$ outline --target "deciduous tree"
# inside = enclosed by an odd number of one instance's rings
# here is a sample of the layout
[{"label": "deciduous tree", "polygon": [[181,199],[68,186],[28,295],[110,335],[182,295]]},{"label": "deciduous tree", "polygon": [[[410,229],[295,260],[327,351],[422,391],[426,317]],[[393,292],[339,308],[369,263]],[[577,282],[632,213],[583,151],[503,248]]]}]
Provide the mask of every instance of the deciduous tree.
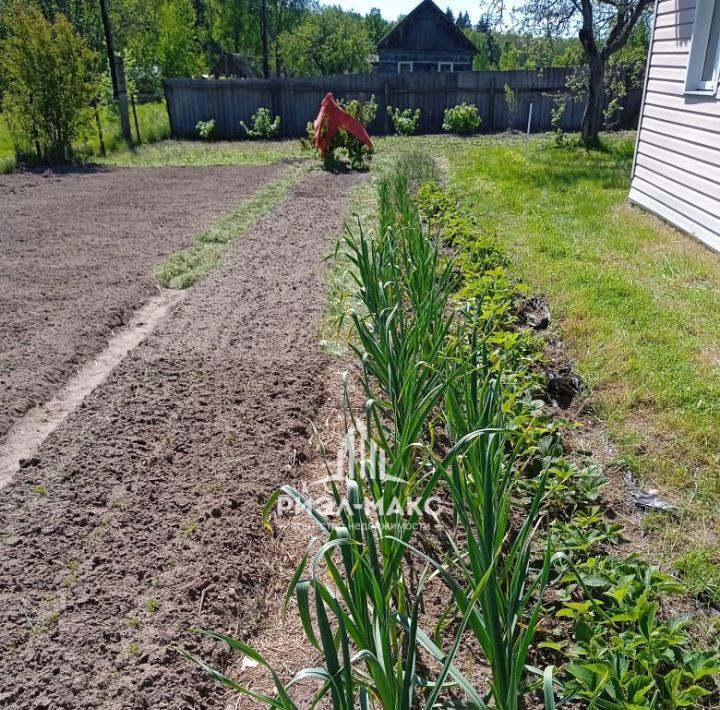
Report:
[{"label": "deciduous tree", "polygon": [[72,157],[74,141],[81,137],[91,120],[90,104],[99,89],[95,73],[96,57],[63,14],[58,13],[54,20],[48,20],[36,6],[19,0],[15,0],[5,8],[4,18],[7,34],[0,47],[0,71],[3,75],[4,87],[3,106],[18,155],[23,158],[33,147],[42,159],[66,161]]},{"label": "deciduous tree", "polygon": [[561,36],[572,30],[577,31],[587,69],[586,95],[587,102],[582,121],[582,140],[587,147],[597,146],[599,139],[599,132],[603,124],[604,88],[606,69],[610,58],[625,47],[635,28],[650,11],[652,0],[529,0],[522,10],[527,23],[546,36]]},{"label": "deciduous tree", "polygon": [[393,26],[394,23],[384,19],[381,14],[381,10],[373,7],[365,17],[365,22],[368,29],[368,32],[373,43],[376,44],[388,33]]},{"label": "deciduous tree", "polygon": [[160,6],[158,18],[158,38],[156,55],[161,74],[164,78],[179,77],[190,77],[201,73],[205,64],[199,45],[196,24],[196,16],[195,9],[191,0],[164,0]]},{"label": "deciduous tree", "polygon": [[325,75],[368,71],[374,47],[369,35],[366,24],[360,15],[344,11],[338,7],[328,7],[311,13],[291,32],[284,32],[279,39],[281,52],[289,72],[296,75]]}]

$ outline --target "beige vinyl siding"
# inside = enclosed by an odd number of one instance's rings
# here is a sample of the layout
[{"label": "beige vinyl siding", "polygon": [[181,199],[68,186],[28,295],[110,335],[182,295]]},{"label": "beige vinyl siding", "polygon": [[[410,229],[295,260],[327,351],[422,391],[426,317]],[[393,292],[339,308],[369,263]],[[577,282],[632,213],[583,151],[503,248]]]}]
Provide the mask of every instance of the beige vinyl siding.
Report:
[{"label": "beige vinyl siding", "polygon": [[657,4],[643,106],[640,121],[630,200],[704,242],[713,249],[720,251],[720,100],[717,94],[713,97],[701,97],[685,94],[685,84],[695,12],[694,4],[683,0],[660,0]]}]

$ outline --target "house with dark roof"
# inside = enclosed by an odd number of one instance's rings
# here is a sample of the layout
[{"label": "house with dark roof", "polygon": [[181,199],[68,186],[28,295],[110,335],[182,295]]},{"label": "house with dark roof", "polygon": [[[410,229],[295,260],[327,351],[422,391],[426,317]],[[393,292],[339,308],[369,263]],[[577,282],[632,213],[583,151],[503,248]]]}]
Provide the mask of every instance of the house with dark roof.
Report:
[{"label": "house with dark roof", "polygon": [[446,15],[432,0],[424,0],[416,7],[379,41],[377,48],[377,57],[375,68],[378,73],[417,73],[471,71],[473,59],[477,52],[475,45]]}]

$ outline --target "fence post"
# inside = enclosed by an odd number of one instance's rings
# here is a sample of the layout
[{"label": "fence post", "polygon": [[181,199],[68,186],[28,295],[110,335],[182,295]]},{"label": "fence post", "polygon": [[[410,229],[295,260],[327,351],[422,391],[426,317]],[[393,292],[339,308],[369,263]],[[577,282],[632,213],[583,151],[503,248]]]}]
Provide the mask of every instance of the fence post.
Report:
[{"label": "fence post", "polygon": [[390,133],[389,116],[387,111],[389,104],[389,82],[385,79],[384,86],[384,100],[385,104],[384,127],[384,134],[387,135]]},{"label": "fence post", "polygon": [[527,128],[527,135],[529,136],[531,131],[533,112],[533,102],[530,102],[529,107],[528,117]]},{"label": "fence post", "polygon": [[163,80],[163,90],[167,114],[168,114],[168,122],[170,129],[170,134],[172,138],[177,138],[175,131],[175,127],[173,122],[173,118],[171,110],[171,103],[169,94],[168,89],[168,80]]},{"label": "fence post", "polygon": [[496,88],[496,78],[492,77],[490,81],[488,107],[488,130],[492,131],[495,130],[495,110]]},{"label": "fence post", "polygon": [[126,142],[132,145],[132,138],[130,121],[129,116],[123,58],[115,54],[115,64],[118,96],[117,97],[121,128],[121,132]]},{"label": "fence post", "polygon": [[100,151],[102,156],[105,157],[106,155],[106,151],[103,134],[101,122],[98,109],[98,102],[97,98],[94,98],[92,103],[97,130],[98,134]]},{"label": "fence post", "polygon": [[137,142],[139,146],[142,143],[137,113],[136,108],[136,104],[135,97],[131,92],[130,97],[131,106],[134,120],[136,132]]},{"label": "fence post", "polygon": [[276,79],[273,78],[269,80],[270,106],[270,110],[273,118],[277,115],[279,106],[278,108],[277,104],[278,102],[277,98],[278,88],[278,84]]}]

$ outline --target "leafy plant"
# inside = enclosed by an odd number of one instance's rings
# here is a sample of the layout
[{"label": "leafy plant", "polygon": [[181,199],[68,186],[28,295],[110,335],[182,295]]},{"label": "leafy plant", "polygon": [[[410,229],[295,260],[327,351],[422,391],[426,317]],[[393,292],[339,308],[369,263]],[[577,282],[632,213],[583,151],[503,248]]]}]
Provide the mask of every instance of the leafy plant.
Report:
[{"label": "leafy plant", "polygon": [[518,92],[509,85],[505,83],[504,90],[504,96],[508,113],[508,120],[507,127],[509,131],[515,128],[517,123],[518,107]]},{"label": "leafy plant", "polygon": [[216,122],[214,118],[207,121],[199,121],[196,126],[196,130],[200,138],[205,141],[209,141],[213,139],[216,132]]},{"label": "leafy plant", "polygon": [[663,595],[681,593],[684,587],[677,580],[651,567],[634,555],[623,560],[607,557],[592,557],[576,566],[569,562],[569,569],[561,580],[565,585],[564,600],[557,616],[574,620],[576,643],[568,650],[572,660],[567,669],[572,678],[565,685],[566,697],[589,701],[597,708],[664,708],[695,707],[698,702],[713,695],[708,681],[720,672],[720,658],[717,654],[702,652],[692,648],[685,627],[688,621],[677,617],[664,622],[658,618],[658,599]]},{"label": "leafy plant", "polygon": [[395,132],[399,135],[407,136],[415,134],[417,131],[421,114],[420,109],[413,110],[408,108],[403,110],[388,105],[387,112]]},{"label": "leafy plant", "polygon": [[720,658],[715,654],[690,650],[683,629],[685,622],[678,618],[662,624],[658,619],[658,604],[642,598],[626,611],[626,616],[636,622],[636,627],[617,633],[608,630],[608,624],[587,625],[583,622],[578,623],[577,660],[568,664],[567,670],[571,677],[564,687],[568,697],[588,701],[596,708],[669,708],[696,707],[702,699],[711,697],[713,693],[707,685],[709,679],[720,672]]},{"label": "leafy plant", "polygon": [[569,522],[556,521],[553,527],[553,533],[556,538],[555,549],[562,549],[571,557],[580,556],[584,557],[595,552],[603,545],[614,545],[620,542],[622,534],[623,526],[619,524],[612,524],[607,522],[599,506],[592,506],[585,511],[577,512]]},{"label": "leafy plant", "polygon": [[470,135],[476,133],[481,124],[481,119],[476,105],[463,103],[452,108],[445,109],[444,120],[442,126],[444,131],[461,135]]},{"label": "leafy plant", "polygon": [[264,107],[260,107],[251,119],[252,128],[248,128],[242,120],[240,124],[248,137],[252,139],[262,139],[269,140],[275,138],[279,133],[281,122],[280,116],[276,116],[273,120],[270,110]]},{"label": "leafy plant", "polygon": [[553,103],[553,107],[551,111],[551,123],[553,135],[556,147],[562,147],[565,142],[565,133],[561,126],[562,119],[566,111],[569,98],[563,94],[554,99]]}]

